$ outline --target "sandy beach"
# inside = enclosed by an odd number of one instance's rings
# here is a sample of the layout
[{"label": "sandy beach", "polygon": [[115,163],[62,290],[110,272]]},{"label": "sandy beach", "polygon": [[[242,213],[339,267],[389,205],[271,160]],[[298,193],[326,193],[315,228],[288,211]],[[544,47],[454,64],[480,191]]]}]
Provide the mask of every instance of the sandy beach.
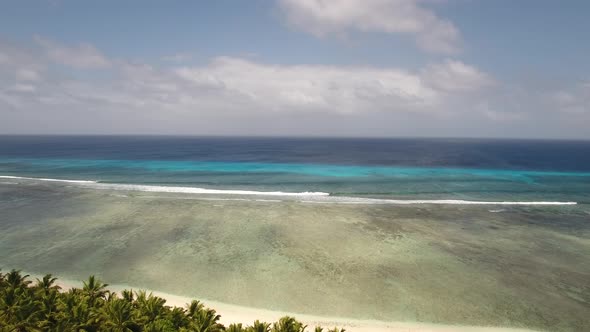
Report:
[{"label": "sandy beach", "polygon": [[[470,332],[531,332],[535,330],[497,327],[486,327],[451,325],[433,324],[413,322],[391,322],[372,320],[362,320],[337,317],[324,317],[263,309],[239,306],[215,301],[201,300],[205,305],[216,310],[221,316],[220,322],[227,326],[233,323],[240,323],[247,325],[257,320],[269,322],[273,322],[285,316],[291,316],[302,322],[308,326],[308,330],[312,330],[316,326],[321,326],[325,328],[338,327],[350,332]],[[154,295],[165,299],[167,305],[177,307],[184,307],[195,298],[147,290]],[[84,284],[78,281],[58,279],[56,283],[63,291],[73,288],[81,288]],[[121,285],[109,285],[108,289],[113,292],[119,293],[125,289],[141,290],[129,286]],[[31,279],[41,278],[41,276],[33,275]]]}]

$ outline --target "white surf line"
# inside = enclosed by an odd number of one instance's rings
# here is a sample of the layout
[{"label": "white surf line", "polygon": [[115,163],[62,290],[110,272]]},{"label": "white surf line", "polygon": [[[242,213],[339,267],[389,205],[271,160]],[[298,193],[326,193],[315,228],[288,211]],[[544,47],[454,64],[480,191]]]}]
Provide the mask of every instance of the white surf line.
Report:
[{"label": "white surf line", "polygon": [[321,192],[291,192],[271,191],[267,192],[263,191],[235,190],[208,189],[204,188],[194,187],[164,186],[139,185],[127,184],[111,184],[90,182],[91,188],[100,189],[123,190],[147,192],[176,193],[203,194],[235,195],[260,196],[277,196],[300,197],[323,196],[329,196],[329,193]]},{"label": "white surf line", "polygon": [[71,180],[44,178],[36,178],[12,176],[0,176],[0,178],[9,179],[18,179],[70,183],[77,184],[96,189],[125,190],[130,191],[172,193],[203,194],[232,195],[247,196],[304,197],[319,197],[316,199],[298,200],[303,203],[326,204],[382,204],[405,205],[426,204],[449,205],[489,205],[540,206],[577,205],[577,202],[569,201],[564,202],[554,201],[479,201],[457,200],[407,200],[385,199],[362,198],[339,196],[332,196],[328,193],[324,192],[288,192],[274,191],[270,192],[258,191],[209,189],[194,187],[164,186],[141,185],[129,184],[118,184],[100,183],[96,181],[86,180]]},{"label": "white surf line", "polygon": [[304,203],[325,204],[381,204],[404,205],[429,204],[446,205],[505,205],[528,206],[551,205],[577,205],[577,202],[564,202],[542,201],[478,201],[456,200],[401,200],[379,199],[368,199],[364,198],[358,199],[350,198],[345,198],[342,200],[305,200],[299,201]]},{"label": "white surf line", "polygon": [[96,181],[86,180],[67,180],[63,179],[41,178],[32,178],[28,177],[10,176],[4,176],[0,175],[0,178],[7,179],[15,179],[39,181],[52,182],[76,183],[83,184],[93,184],[97,183]]},{"label": "white surf line", "polygon": [[[283,200],[277,199],[267,199],[245,198],[232,198],[210,197],[202,197],[196,196],[192,197],[172,196],[145,195],[139,196],[133,196],[139,198],[151,198],[164,199],[185,200],[208,201],[237,201],[260,202],[283,202]],[[130,197],[127,195],[111,194],[115,197],[128,198]]]},{"label": "white surf line", "polygon": [[0,176],[0,178],[11,179],[18,179],[36,181],[41,181],[58,182],[79,184],[88,185],[94,189],[101,189],[122,190],[148,192],[177,193],[202,194],[238,195],[278,196],[304,197],[313,196],[328,196],[330,193],[320,192],[291,192],[271,191],[267,192],[263,191],[235,190],[210,189],[195,187],[165,186],[142,185],[132,184],[100,183],[96,181],[86,180],[71,180],[44,178],[36,178],[12,176]]}]

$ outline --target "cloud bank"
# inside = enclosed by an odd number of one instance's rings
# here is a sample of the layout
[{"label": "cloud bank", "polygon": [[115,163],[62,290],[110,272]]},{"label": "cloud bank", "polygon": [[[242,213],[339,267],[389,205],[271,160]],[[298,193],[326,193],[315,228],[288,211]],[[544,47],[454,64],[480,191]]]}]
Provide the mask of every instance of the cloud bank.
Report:
[{"label": "cloud bank", "polygon": [[[422,69],[410,71],[395,67],[302,65],[281,65],[228,56],[216,57],[201,65],[174,64],[159,66],[108,57],[90,44],[64,45],[52,40],[36,37],[36,46],[30,48],[0,42],[0,133],[119,133],[221,135],[233,134],[266,135],[439,136],[528,136],[533,129],[546,126],[553,136],[559,136],[560,128],[574,128],[565,134],[576,134],[582,120],[589,120],[590,85],[586,83],[553,91],[534,91],[525,89],[518,95],[509,94],[508,89],[490,75],[472,65],[450,59],[425,65]],[[538,113],[545,117],[540,124],[530,125]],[[567,113],[572,123],[562,120]],[[59,68],[68,67],[66,74]]]},{"label": "cloud bank", "polygon": [[406,35],[414,39],[417,45],[425,51],[446,54],[453,54],[459,52],[461,47],[461,36],[457,28],[449,21],[439,17],[431,10],[425,7],[421,0],[280,0],[279,4],[289,23],[296,28],[319,37],[324,37],[332,35],[341,35],[351,31],[370,32],[380,32],[390,34]]}]

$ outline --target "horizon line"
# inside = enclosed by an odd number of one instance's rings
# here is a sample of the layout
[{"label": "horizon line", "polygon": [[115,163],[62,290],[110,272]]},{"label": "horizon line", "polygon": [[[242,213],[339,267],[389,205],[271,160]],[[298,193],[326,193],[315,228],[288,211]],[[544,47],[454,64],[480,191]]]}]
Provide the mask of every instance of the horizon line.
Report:
[{"label": "horizon line", "polygon": [[17,134],[11,133],[0,133],[0,137],[95,137],[167,137],[171,138],[175,137],[180,138],[241,138],[264,139],[270,139],[274,138],[279,139],[362,139],[369,140],[373,139],[377,140],[392,139],[422,139],[445,140],[510,140],[533,141],[568,141],[589,142],[590,138],[584,138],[528,137],[516,137],[468,136],[344,136],[336,135],[332,136],[306,135],[257,135],[235,134],[222,135],[208,134],[148,134],[132,133],[128,134],[112,133],[68,133],[64,134],[48,133],[22,133]]}]

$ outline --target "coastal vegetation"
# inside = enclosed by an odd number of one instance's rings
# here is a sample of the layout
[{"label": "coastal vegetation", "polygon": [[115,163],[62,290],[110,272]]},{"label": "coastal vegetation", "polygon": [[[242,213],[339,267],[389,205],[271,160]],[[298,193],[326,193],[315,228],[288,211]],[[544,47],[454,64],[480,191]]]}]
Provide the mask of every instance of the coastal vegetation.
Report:
[{"label": "coastal vegetation", "polygon": [[[167,306],[166,300],[143,291],[125,290],[119,293],[109,291],[106,284],[93,276],[83,283],[83,287],[63,290],[55,283],[57,279],[50,274],[34,281],[19,271],[13,270],[5,274],[0,273],[0,332],[50,331],[127,332],[164,332],[175,331],[216,332],[224,331],[233,332],[304,332],[308,327],[294,318],[286,316],[273,323],[267,323],[256,320],[251,325],[233,324],[226,326],[220,323],[221,316],[213,309],[205,307],[201,301],[194,300],[184,308]],[[314,332],[345,332],[336,328],[325,330],[321,327],[316,327]]]}]

